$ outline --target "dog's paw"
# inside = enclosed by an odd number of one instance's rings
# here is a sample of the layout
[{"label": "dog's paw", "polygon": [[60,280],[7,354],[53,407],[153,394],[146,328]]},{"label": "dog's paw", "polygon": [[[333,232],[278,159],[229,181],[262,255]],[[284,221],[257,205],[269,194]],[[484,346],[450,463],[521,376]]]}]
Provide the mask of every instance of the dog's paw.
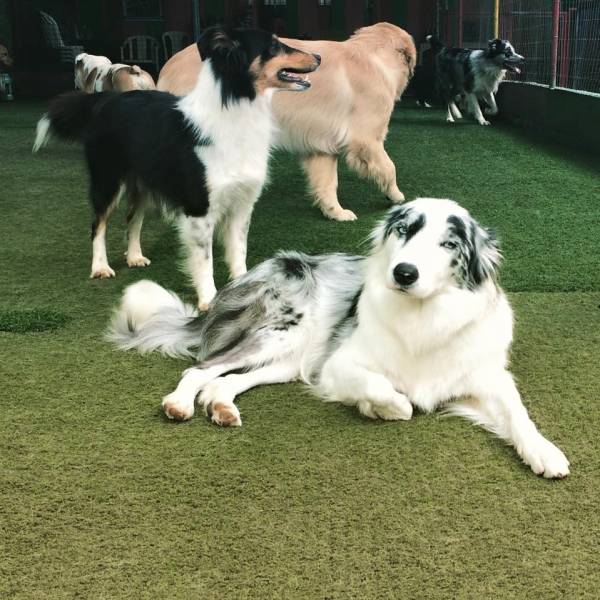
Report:
[{"label": "dog's paw", "polygon": [[340,221],[353,221],[357,220],[357,215],[350,210],[341,207],[333,209],[326,209],[323,211],[325,216],[333,220]]},{"label": "dog's paw", "polygon": [[389,191],[386,196],[389,201],[393,203],[401,203],[405,201],[405,197],[403,193],[396,187],[395,189],[389,190]]},{"label": "dog's paw", "polygon": [[92,268],[92,271],[89,278],[98,279],[105,279],[115,277],[115,271],[108,265],[97,266]]},{"label": "dog's paw", "polygon": [[489,121],[485,119],[482,119],[477,122],[481,125],[486,126],[490,125],[490,121]]},{"label": "dog's paw", "polygon": [[360,402],[358,406],[361,413],[369,418],[389,420],[411,420],[413,409],[407,397],[403,394],[396,392],[394,396],[388,399],[375,402],[371,400],[364,400]]},{"label": "dog's paw", "polygon": [[529,465],[533,472],[550,479],[566,477],[570,472],[569,467],[570,463],[562,451],[548,440],[540,436],[540,439],[530,448],[523,452],[522,456],[525,463]]},{"label": "dog's paw", "polygon": [[189,400],[185,400],[175,392],[165,396],[162,402],[162,406],[166,416],[170,419],[181,421],[188,420],[194,415],[194,402],[189,403]]},{"label": "dog's paw", "polygon": [[151,264],[151,260],[147,258],[140,254],[136,255],[126,255],[126,259],[128,267],[132,268],[141,267],[145,267]]},{"label": "dog's paw", "polygon": [[488,107],[484,109],[484,114],[485,114],[489,116],[494,116],[498,114],[498,109],[493,109]]},{"label": "dog's paw", "polygon": [[217,425],[225,427],[240,427],[242,424],[240,413],[236,406],[232,403],[225,403],[216,401],[208,405],[206,409],[211,421]]},{"label": "dog's paw", "polygon": [[200,397],[200,402],[205,408],[205,413],[210,417],[212,422],[220,426],[229,427],[238,427],[242,425],[241,417],[239,411],[233,402],[234,397],[228,389],[222,378],[217,378],[208,383],[204,388]]},{"label": "dog's paw", "polygon": [[455,123],[454,118],[451,116],[447,116],[446,118],[446,122],[451,123]]}]

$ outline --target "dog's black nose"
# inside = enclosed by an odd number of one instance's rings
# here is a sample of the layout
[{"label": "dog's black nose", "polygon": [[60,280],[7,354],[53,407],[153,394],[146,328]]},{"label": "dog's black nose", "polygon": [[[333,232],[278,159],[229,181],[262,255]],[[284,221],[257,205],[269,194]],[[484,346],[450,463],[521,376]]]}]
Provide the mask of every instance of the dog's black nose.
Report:
[{"label": "dog's black nose", "polygon": [[412,264],[408,263],[400,263],[394,267],[393,274],[394,279],[399,285],[406,286],[413,284],[417,280],[419,276],[418,270],[416,266]]},{"label": "dog's black nose", "polygon": [[318,64],[320,65],[321,63],[321,56],[319,54],[313,53],[314,58],[316,59]]}]

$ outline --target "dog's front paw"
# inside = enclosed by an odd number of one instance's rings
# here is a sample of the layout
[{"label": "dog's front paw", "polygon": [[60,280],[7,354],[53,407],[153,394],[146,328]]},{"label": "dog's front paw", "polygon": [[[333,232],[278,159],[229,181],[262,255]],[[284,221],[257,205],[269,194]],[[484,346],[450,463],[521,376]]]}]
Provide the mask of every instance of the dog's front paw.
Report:
[{"label": "dog's front paw", "polygon": [[151,260],[147,258],[140,254],[136,255],[126,255],[126,259],[128,267],[132,268],[141,267],[145,267],[151,264]]},{"label": "dog's front paw", "polygon": [[232,403],[225,403],[216,401],[206,406],[206,410],[211,419],[211,421],[217,425],[225,427],[240,427],[242,424],[240,413],[236,406]]},{"label": "dog's front paw", "polygon": [[498,113],[498,109],[494,109],[488,107],[484,109],[484,114],[488,115],[489,116],[496,116]]},{"label": "dog's front paw", "polygon": [[176,392],[172,392],[163,399],[162,406],[166,416],[170,419],[181,421],[191,419],[194,413],[194,400],[190,404],[189,400],[184,399]]},{"label": "dog's front paw", "polygon": [[546,478],[563,478],[570,474],[569,467],[570,463],[562,451],[548,440],[540,436],[540,439],[530,448],[523,452],[522,457],[525,463],[529,465],[533,472]]},{"label": "dog's front paw", "polygon": [[481,120],[478,120],[478,123],[481,125],[485,126],[490,125],[490,122],[487,120],[482,118]]},{"label": "dog's front paw", "polygon": [[98,279],[104,279],[111,278],[115,277],[115,272],[110,266],[106,264],[107,265],[101,265],[92,267],[92,271],[89,278]]},{"label": "dog's front paw", "polygon": [[388,191],[387,196],[386,196],[389,201],[393,203],[401,203],[405,201],[405,197],[403,193],[396,187],[395,188]]},{"label": "dog's front paw", "polygon": [[396,394],[388,399],[375,402],[371,400],[365,400],[360,402],[358,406],[361,413],[370,418],[376,419],[378,418],[386,420],[410,420],[412,416],[413,408],[407,397],[403,394],[399,393],[394,393]]},{"label": "dog's front paw", "polygon": [[357,220],[357,215],[350,210],[346,209],[340,207],[329,209],[324,209],[323,212],[325,216],[333,220],[340,221],[352,221]]}]

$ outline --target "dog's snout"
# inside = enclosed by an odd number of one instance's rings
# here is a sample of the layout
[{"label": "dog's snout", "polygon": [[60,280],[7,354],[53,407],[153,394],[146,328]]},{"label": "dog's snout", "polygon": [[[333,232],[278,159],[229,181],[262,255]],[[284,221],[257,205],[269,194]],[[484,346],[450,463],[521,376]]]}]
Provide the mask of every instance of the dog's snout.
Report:
[{"label": "dog's snout", "polygon": [[415,265],[408,263],[400,263],[394,267],[393,274],[394,279],[399,285],[406,286],[413,284],[419,277],[419,273],[417,268]]},{"label": "dog's snout", "polygon": [[313,55],[316,60],[318,65],[322,64],[321,63],[321,56],[319,54],[313,53]]}]

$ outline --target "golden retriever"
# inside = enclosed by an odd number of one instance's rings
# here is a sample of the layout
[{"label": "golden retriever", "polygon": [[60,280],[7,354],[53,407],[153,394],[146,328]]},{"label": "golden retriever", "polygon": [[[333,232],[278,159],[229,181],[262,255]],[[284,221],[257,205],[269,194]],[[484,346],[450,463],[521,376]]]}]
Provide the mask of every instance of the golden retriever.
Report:
[{"label": "golden retriever", "polygon": [[[397,186],[395,167],[384,148],[390,117],[395,103],[402,95],[412,74],[416,60],[416,51],[413,39],[406,31],[394,25],[384,22],[359,29],[346,41],[309,41],[280,38],[284,43],[308,52],[317,53],[322,57],[322,66],[311,76],[312,88],[303,94],[277,94],[273,100],[274,112],[280,129],[277,145],[300,155],[318,206],[327,217],[338,220],[353,220],[357,217],[352,211],[342,208],[337,197],[337,157],[343,154],[348,165],[361,175],[372,178],[391,201],[400,203],[405,198]],[[160,71],[157,89],[184,96],[193,89],[202,65],[197,46],[193,44],[174,55]]]}]

